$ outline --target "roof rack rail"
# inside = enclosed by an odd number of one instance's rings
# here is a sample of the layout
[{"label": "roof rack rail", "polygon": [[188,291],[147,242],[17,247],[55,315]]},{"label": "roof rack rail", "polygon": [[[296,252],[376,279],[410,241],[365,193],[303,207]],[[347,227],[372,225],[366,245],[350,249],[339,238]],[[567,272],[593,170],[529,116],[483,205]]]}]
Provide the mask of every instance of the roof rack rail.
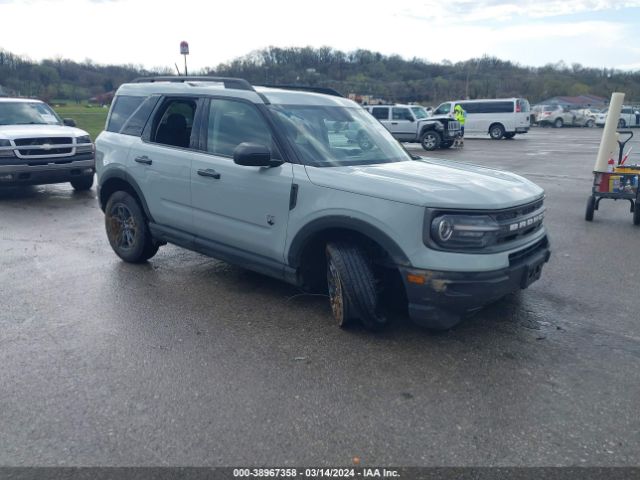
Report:
[{"label": "roof rack rail", "polygon": [[167,82],[179,82],[183,83],[192,81],[199,82],[209,82],[222,83],[224,87],[230,89],[255,91],[252,85],[246,80],[241,78],[206,76],[154,76],[152,77],[142,77],[134,79],[132,83],[144,83]]},{"label": "roof rack rail", "polygon": [[266,84],[261,85],[268,88],[275,88],[288,90],[305,91],[324,94],[334,96],[341,97],[345,98],[341,93],[336,90],[332,88],[326,87],[303,86],[301,85],[288,85]]}]

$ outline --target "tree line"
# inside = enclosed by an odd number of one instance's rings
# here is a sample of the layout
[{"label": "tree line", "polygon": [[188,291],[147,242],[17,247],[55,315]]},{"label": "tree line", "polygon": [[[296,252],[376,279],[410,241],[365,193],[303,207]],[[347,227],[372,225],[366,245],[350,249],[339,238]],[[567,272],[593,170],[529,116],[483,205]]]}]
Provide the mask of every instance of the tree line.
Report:
[{"label": "tree line", "polygon": [[[488,56],[455,63],[447,61],[433,63],[417,58],[405,59],[398,55],[387,55],[362,49],[351,52],[344,52],[328,47],[317,48],[305,47],[280,48],[267,47],[231,61],[191,73],[198,74],[241,77],[256,85],[265,84],[290,84],[331,87],[345,94],[350,92],[378,97],[395,102],[416,102],[433,105],[448,99],[467,98],[526,97],[533,103],[555,96],[590,94],[608,98],[612,91],[624,91],[628,100],[640,100],[640,71],[623,71],[604,68],[585,67],[579,64],[568,65],[563,62],[537,67],[530,67]],[[139,76],[173,74],[171,68],[148,70],[139,65],[100,65],[88,60],[80,63],[61,58],[49,59],[37,62],[0,50],[0,84],[5,90],[25,96],[39,97],[45,100],[62,99],[79,102],[115,89],[121,84]]]}]

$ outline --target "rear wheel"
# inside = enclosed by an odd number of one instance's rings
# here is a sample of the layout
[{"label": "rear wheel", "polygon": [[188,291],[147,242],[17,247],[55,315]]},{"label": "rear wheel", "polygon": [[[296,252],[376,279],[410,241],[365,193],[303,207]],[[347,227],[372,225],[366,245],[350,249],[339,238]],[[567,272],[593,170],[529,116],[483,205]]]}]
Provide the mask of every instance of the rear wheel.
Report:
[{"label": "rear wheel", "polygon": [[373,330],[379,330],[387,324],[387,319],[380,311],[375,279],[372,268],[363,250],[358,246],[348,242],[337,241],[328,243],[326,247],[327,269],[327,280],[330,302],[333,315],[339,326],[344,327],[354,320],[358,318],[366,328]]},{"label": "rear wheel", "polygon": [[594,120],[590,119],[585,123],[585,127],[589,128],[593,128],[595,124]]},{"label": "rear wheel", "polygon": [[424,133],[421,138],[421,144],[423,148],[427,151],[432,151],[436,149],[440,146],[441,142],[441,138],[439,134],[433,130],[429,130]]},{"label": "rear wheel", "polygon": [[[595,206],[596,204],[596,199],[593,195],[589,197],[587,204],[585,215],[585,220],[588,221],[592,221],[594,217]],[[634,214],[634,218],[635,220],[635,216]]]},{"label": "rear wheel", "polygon": [[91,189],[94,181],[94,176],[92,173],[90,176],[88,175],[83,176],[72,179],[70,182],[73,188],[77,191],[85,191]]},{"label": "rear wheel", "polygon": [[557,118],[554,122],[554,124],[553,124],[555,128],[562,128],[564,124],[563,120],[561,118]]},{"label": "rear wheel", "polygon": [[497,140],[502,139],[505,133],[505,130],[502,124],[492,124],[489,130],[489,134],[492,139]]},{"label": "rear wheel", "polygon": [[109,198],[105,210],[105,224],[108,240],[115,253],[126,262],[135,263],[142,263],[155,255],[160,245],[153,240],[148,227],[146,218],[136,199],[128,193],[123,191],[117,191]]}]

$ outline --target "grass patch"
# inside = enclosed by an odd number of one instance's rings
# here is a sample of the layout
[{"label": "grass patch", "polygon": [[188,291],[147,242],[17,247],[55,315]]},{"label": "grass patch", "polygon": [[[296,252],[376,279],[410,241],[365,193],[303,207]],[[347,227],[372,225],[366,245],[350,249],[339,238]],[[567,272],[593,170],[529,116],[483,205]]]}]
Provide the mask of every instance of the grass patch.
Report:
[{"label": "grass patch", "polygon": [[76,123],[78,128],[82,129],[88,132],[94,142],[99,133],[104,129],[106,119],[108,112],[108,108],[96,107],[88,107],[84,104],[69,104],[57,107],[53,103],[53,107],[60,117],[65,118],[72,118]]}]

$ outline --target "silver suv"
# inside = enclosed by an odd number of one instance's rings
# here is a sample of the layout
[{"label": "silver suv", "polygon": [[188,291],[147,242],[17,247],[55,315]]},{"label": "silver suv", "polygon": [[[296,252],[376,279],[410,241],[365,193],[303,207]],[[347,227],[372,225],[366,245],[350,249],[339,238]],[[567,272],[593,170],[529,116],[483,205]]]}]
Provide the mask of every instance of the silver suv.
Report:
[{"label": "silver suv", "polygon": [[75,123],[69,119],[62,120],[49,106],[39,100],[18,98],[0,98],[0,186],[7,186],[45,184],[68,182],[77,190],[89,190],[93,184],[95,171],[94,146],[87,131],[75,128]]},{"label": "silver suv", "polygon": [[[537,280],[550,255],[544,220],[543,189],[514,174],[481,167],[411,156],[378,121],[360,106],[330,90],[321,93],[285,88],[254,87],[242,79],[203,77],[156,77],[122,85],[117,92],[104,132],[96,139],[100,205],[104,211],[107,237],[116,254],[128,262],[145,262],[167,241],[309,289],[328,292],[333,315],[340,326],[358,318],[368,328],[379,329],[387,323],[382,298],[403,299],[412,320],[434,329],[449,329],[467,314]],[[361,147],[342,134],[346,131],[366,132],[367,148]]]}]

